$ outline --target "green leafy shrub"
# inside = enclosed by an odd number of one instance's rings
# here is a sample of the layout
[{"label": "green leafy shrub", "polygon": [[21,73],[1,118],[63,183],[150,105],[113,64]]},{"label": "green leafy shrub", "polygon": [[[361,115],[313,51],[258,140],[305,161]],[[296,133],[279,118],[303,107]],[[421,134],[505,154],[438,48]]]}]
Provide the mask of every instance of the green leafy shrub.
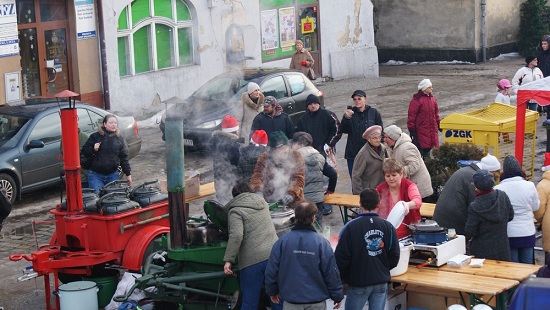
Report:
[{"label": "green leafy shrub", "polygon": [[442,189],[446,182],[454,172],[460,168],[457,162],[460,160],[480,160],[485,155],[482,149],[477,146],[469,144],[457,144],[445,143],[439,147],[432,149],[432,154],[431,158],[425,158],[424,160],[431,177],[434,194],[426,199],[429,202],[436,202]]}]

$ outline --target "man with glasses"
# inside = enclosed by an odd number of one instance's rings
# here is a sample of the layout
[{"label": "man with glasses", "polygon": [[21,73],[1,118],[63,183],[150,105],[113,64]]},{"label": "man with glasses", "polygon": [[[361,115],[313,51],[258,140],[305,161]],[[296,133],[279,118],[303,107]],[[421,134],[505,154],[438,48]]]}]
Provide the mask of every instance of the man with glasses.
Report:
[{"label": "man with glasses", "polygon": [[361,148],[365,145],[366,141],[362,136],[366,129],[374,125],[378,125],[383,128],[383,124],[381,114],[374,108],[366,104],[368,101],[366,94],[363,90],[356,90],[351,97],[354,103],[354,106],[349,106],[343,116],[341,123],[341,132],[348,134],[345,152],[345,158],[347,161],[349,175],[352,176],[353,165],[355,157]]}]

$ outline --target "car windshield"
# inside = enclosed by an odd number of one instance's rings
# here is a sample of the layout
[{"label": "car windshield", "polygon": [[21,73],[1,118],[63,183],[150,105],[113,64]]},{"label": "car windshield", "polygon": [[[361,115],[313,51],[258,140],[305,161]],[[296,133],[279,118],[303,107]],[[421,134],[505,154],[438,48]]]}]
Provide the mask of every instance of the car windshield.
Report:
[{"label": "car windshield", "polygon": [[208,82],[196,91],[193,96],[207,101],[218,100],[227,100],[227,98],[233,98],[248,82],[241,77],[235,76],[221,76],[213,79]]},{"label": "car windshield", "polygon": [[19,137],[15,138],[24,126],[31,119],[27,118],[9,115],[0,114],[0,146],[11,147],[16,145]]}]

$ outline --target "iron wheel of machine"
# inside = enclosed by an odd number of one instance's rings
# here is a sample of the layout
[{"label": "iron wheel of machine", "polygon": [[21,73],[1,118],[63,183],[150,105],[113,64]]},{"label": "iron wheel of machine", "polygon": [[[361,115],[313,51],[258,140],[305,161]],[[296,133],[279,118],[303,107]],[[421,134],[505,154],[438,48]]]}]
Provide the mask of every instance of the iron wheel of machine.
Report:
[{"label": "iron wheel of machine", "polygon": [[16,184],[14,180],[10,175],[2,173],[1,175],[0,173],[0,191],[9,199],[13,206],[17,197],[17,188]]},{"label": "iron wheel of machine", "polygon": [[[156,251],[155,248],[155,242],[159,242],[163,236],[167,235],[165,234],[161,234],[153,239],[147,246],[145,249],[143,256],[142,265],[141,263],[142,268],[144,267],[147,261],[147,259],[150,255]],[[137,272],[141,272],[139,269]]]}]

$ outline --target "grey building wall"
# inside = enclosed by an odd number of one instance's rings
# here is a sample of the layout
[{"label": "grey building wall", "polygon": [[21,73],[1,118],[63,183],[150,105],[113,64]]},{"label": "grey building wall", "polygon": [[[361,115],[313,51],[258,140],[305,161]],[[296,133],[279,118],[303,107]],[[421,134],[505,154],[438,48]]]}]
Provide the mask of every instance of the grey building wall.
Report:
[{"label": "grey building wall", "polygon": [[[373,0],[374,7],[375,41],[378,48],[380,63],[390,60],[415,61],[459,60],[464,61],[477,62],[482,60],[482,0]],[[487,58],[493,57],[503,53],[516,51],[517,34],[519,27],[519,7],[523,1],[511,0],[486,0],[486,14],[485,23],[487,54]]]}]

